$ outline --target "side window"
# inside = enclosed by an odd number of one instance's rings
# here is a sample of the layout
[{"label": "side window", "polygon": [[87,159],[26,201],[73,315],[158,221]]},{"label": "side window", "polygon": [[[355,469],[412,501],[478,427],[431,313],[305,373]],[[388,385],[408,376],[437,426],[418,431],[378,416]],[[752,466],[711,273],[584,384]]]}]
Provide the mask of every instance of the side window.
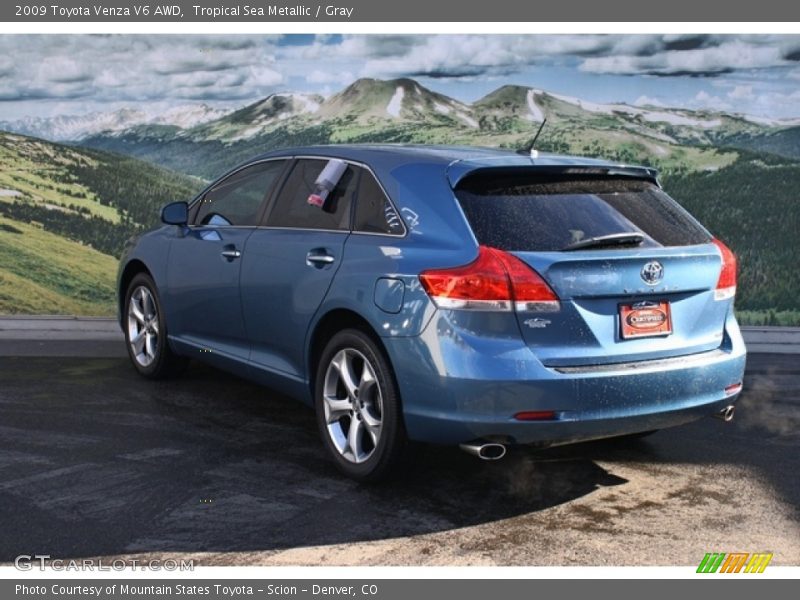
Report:
[{"label": "side window", "polygon": [[266,196],[278,179],[285,164],[284,160],[274,160],[260,163],[244,168],[222,181],[203,196],[193,222],[197,225],[242,226],[257,226],[259,210]]},{"label": "side window", "polygon": [[394,234],[402,234],[404,230],[399,216],[387,198],[384,192],[372,174],[364,169],[360,169],[361,173],[356,206],[356,212],[354,230],[364,232]]},{"label": "side window", "polygon": [[321,159],[302,159],[297,161],[275,202],[267,221],[267,226],[335,230],[349,230],[351,207],[357,184],[357,171],[349,165],[337,185],[328,196],[327,203],[329,211],[308,203],[308,198],[315,190],[315,182],[328,161]]}]

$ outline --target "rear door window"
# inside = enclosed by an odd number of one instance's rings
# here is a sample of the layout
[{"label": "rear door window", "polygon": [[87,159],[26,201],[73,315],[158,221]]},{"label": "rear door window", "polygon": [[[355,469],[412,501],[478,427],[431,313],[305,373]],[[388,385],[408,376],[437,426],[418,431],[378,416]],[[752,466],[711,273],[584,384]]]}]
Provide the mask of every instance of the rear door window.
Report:
[{"label": "rear door window", "polygon": [[546,178],[526,176],[496,176],[481,174],[461,182],[455,194],[479,243],[510,251],[558,251],[591,238],[624,234],[641,234],[644,238],[639,247],[695,245],[708,242],[711,238],[703,227],[659,187],[648,181],[627,178],[556,176]]},{"label": "rear door window", "polygon": [[315,183],[328,161],[324,159],[300,159],[296,163],[283,186],[267,219],[267,226],[292,228],[334,230],[349,230],[352,204],[357,187],[357,172],[352,166],[348,166],[335,188],[330,193],[326,202],[326,210],[308,203],[309,196],[315,192]]}]

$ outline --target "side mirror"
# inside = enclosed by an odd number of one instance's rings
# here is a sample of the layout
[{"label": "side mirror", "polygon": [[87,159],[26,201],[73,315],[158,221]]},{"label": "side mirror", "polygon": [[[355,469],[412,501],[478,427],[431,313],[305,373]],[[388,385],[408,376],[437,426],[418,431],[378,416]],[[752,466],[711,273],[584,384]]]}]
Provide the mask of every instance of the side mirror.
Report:
[{"label": "side mirror", "polygon": [[161,221],[166,224],[182,226],[188,224],[188,204],[184,201],[179,201],[168,204],[164,206],[161,212]]}]

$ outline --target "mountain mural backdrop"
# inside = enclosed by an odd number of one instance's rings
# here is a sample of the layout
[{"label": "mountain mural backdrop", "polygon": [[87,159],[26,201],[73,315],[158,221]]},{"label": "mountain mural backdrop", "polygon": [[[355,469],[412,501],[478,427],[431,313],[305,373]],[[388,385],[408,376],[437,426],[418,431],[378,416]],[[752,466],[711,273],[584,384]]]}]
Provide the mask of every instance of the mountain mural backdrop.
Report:
[{"label": "mountain mural backdrop", "polygon": [[621,104],[600,104],[532,87],[505,85],[469,105],[404,78],[392,80],[359,79],[332,96],[303,93],[276,93],[235,110],[223,111],[202,105],[186,105],[155,117],[130,109],[82,116],[0,122],[0,181],[0,312],[67,312],[81,314],[109,314],[113,309],[113,279],[116,257],[126,237],[156,223],[159,206],[174,199],[189,198],[208,181],[251,156],[278,147],[317,144],[388,142],[523,147],[546,118],[547,122],[537,143],[538,150],[604,158],[658,167],[664,188],[737,252],[741,263],[737,307],[745,323],[800,324],[800,276],[794,266],[800,215],[800,121],[773,120],[726,112]]}]

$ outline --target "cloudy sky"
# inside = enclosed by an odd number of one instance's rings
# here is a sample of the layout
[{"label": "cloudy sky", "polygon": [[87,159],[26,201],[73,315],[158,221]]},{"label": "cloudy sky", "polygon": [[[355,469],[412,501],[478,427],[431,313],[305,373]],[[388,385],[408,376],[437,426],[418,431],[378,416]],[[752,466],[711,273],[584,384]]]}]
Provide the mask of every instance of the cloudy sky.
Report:
[{"label": "cloudy sky", "polygon": [[155,112],[183,104],[205,103],[230,107],[244,105],[277,91],[312,91],[330,95],[359,77],[414,77],[430,88],[469,103],[507,82],[532,86],[593,101],[719,109],[775,118],[800,117],[800,36],[731,35],[445,35],[351,36],[331,35],[243,36],[171,35],[1,35],[0,40],[0,120],[113,110],[127,105]]}]

